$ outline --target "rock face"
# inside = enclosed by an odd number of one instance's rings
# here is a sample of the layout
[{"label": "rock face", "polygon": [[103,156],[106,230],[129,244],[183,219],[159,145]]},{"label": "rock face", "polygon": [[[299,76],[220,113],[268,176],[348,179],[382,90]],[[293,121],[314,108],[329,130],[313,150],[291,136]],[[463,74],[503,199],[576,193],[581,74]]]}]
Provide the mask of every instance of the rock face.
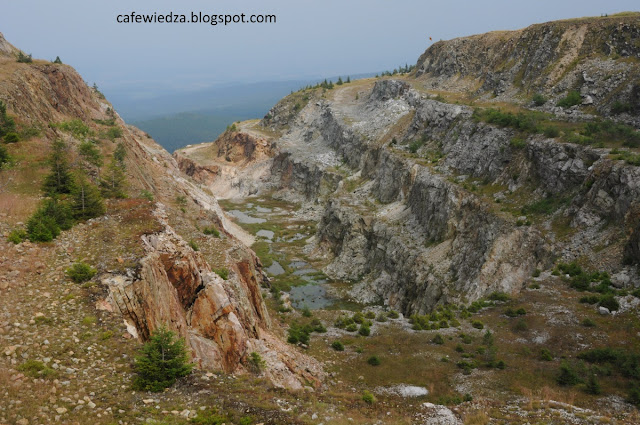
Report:
[{"label": "rock face", "polygon": [[214,143],[191,146],[177,150],[173,155],[181,170],[196,181],[209,187],[217,197],[222,198],[248,196],[256,193],[260,182],[268,172],[268,165],[275,154],[275,147],[265,138],[249,132],[227,131],[220,136]]},{"label": "rock face", "polygon": [[[516,134],[513,130],[490,125],[474,119],[472,107],[444,103],[419,93],[406,82],[393,80],[376,81],[367,93],[359,93],[360,101],[342,102],[340,89],[333,99],[309,102],[287,126],[278,114],[290,115],[282,105],[275,106],[262,123],[275,130],[289,128],[277,141],[279,152],[270,163],[270,180],[262,185],[263,190],[274,189],[312,204],[322,210],[317,230],[317,249],[330,253],[332,260],[324,270],[330,277],[354,282],[350,293],[355,300],[372,303],[383,302],[408,314],[428,311],[439,303],[467,303],[495,291],[518,292],[536,268],[547,268],[559,255],[568,261],[578,255],[591,255],[593,246],[607,238],[606,233],[594,234],[593,227],[610,220],[623,225],[640,198],[637,188],[638,167],[608,159],[606,151],[566,143],[536,135],[527,136],[521,148],[510,143]],[[518,193],[528,193],[529,199],[518,201],[523,205],[542,198],[565,200],[566,206],[544,226],[523,225],[530,219],[519,211],[516,215],[504,214],[494,199],[503,200]],[[573,242],[559,243],[549,236],[552,220],[561,220],[564,215],[578,232]],[[488,185],[504,188],[489,199],[472,191],[473,187]],[[407,145],[413,140],[422,140],[415,156],[406,155]],[[360,187],[347,194],[343,189],[350,181],[360,182]],[[324,158],[339,158],[348,169],[338,173],[339,161],[328,161]],[[425,164],[424,156],[438,158],[433,165]],[[397,144],[390,143],[390,131]]]},{"label": "rock face", "polygon": [[[565,109],[553,105],[571,89],[578,87],[584,100],[601,114],[638,126],[637,115],[610,111],[615,101],[636,109],[636,87],[640,71],[637,46],[627,40],[638,40],[640,15],[571,20],[537,25],[518,31],[493,33],[436,43],[419,58],[414,75],[400,79],[379,79],[353,86],[343,85],[322,93],[310,90],[292,94],[273,107],[260,123],[266,134],[279,134],[273,138],[274,157],[252,163],[266,172],[252,189],[303,202],[320,217],[315,242],[308,250],[330,260],[324,270],[331,277],[352,282],[350,294],[356,301],[387,304],[407,314],[427,312],[439,303],[468,303],[495,291],[517,293],[535,270],[547,268],[558,258],[568,262],[582,257],[614,274],[620,270],[624,245],[630,258],[635,258],[634,234],[629,242],[627,229],[637,226],[632,219],[640,199],[638,166],[612,159],[606,149],[568,143],[552,138],[489,124],[474,114],[476,107],[446,102],[441,97],[426,93],[424,88],[459,93],[488,103],[506,101],[549,112],[568,123],[595,118],[576,107]],[[538,91],[551,99],[542,108],[521,100]],[[249,175],[237,168],[236,181],[251,180]],[[595,247],[608,246],[606,255],[599,254]],[[211,149],[222,152],[217,141]],[[195,165],[203,165],[193,156]]]},{"label": "rock face", "polygon": [[[421,55],[417,62],[416,76],[429,86],[443,90],[460,91],[472,91],[479,95],[518,102],[518,94],[536,92],[543,93],[550,97],[554,102],[548,102],[548,108],[560,97],[564,96],[567,90],[578,87],[585,104],[594,104],[600,113],[609,114],[615,102],[629,103],[640,109],[640,90],[637,83],[640,70],[636,62],[626,60],[640,58],[640,17],[637,13],[626,16],[616,16],[558,21],[534,25],[518,31],[501,31],[437,42]],[[627,119],[637,122],[630,114]]]},{"label": "rock face", "polygon": [[323,374],[317,363],[297,353],[271,335],[271,327],[267,311],[260,292],[260,286],[257,258],[250,255],[237,263],[228,280],[224,280],[212,271],[200,253],[193,251],[183,239],[168,226],[164,211],[160,208],[156,214],[165,228],[162,232],[143,236],[146,254],[140,263],[140,268],[136,276],[104,275],[101,282],[109,287],[109,300],[114,310],[120,312],[136,335],[145,340],[159,327],[165,326],[185,339],[195,363],[203,369],[231,372],[242,371],[250,353],[256,351],[267,361],[267,375],[276,385],[300,390],[308,381],[318,385]]}]

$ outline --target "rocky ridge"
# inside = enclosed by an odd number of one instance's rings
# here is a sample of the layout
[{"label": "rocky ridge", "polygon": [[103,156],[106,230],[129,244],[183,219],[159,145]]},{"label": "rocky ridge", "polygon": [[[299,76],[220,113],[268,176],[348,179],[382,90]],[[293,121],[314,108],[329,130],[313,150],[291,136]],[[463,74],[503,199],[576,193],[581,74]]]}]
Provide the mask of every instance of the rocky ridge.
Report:
[{"label": "rocky ridge", "polygon": [[[583,257],[614,273],[624,269],[622,254],[629,242],[622,229],[634,228],[638,201],[638,167],[610,158],[610,149],[567,143],[539,134],[522,134],[511,128],[489,124],[476,117],[476,106],[447,102],[425,89],[461,91],[460,78],[486,75],[485,68],[498,69],[494,59],[481,60],[472,52],[482,50],[506,58],[516,54],[518,45],[525,43],[536,58],[518,57],[518,66],[532,62],[556,66],[554,55],[542,55],[536,48],[554,49],[555,44],[544,41],[552,34],[564,40],[579,37],[578,58],[595,51],[596,40],[606,35],[617,40],[612,51],[625,52],[625,59],[637,56],[633,48],[623,50],[620,27],[634,40],[637,16],[542,24],[520,31],[489,34],[436,43],[419,59],[416,73],[408,78],[361,82],[337,87],[329,92],[298,92],[280,101],[253,130],[274,134],[275,156],[260,163],[269,169],[269,176],[257,182],[260,193],[274,192],[281,198],[305,201],[320,216],[315,243],[305,251],[332,258],[323,270],[335,279],[352,281],[351,297],[362,302],[382,302],[407,314],[428,312],[439,303],[468,303],[497,290],[516,294],[535,270],[548,268],[558,257],[567,262]],[[519,212],[534,201],[559,203],[550,218]],[[613,99],[596,98],[593,105],[599,111],[606,111]],[[620,82],[618,93],[630,92],[634,73]],[[199,163],[199,159],[179,150],[175,155],[187,163]],[[619,66],[636,68],[634,60],[612,60]],[[541,83],[532,70],[530,83],[533,90]],[[575,119],[592,119],[575,107]],[[234,181],[256,181],[240,172]],[[561,108],[555,119],[566,120],[568,111]],[[607,246],[605,257],[593,251],[600,246]],[[580,63],[580,69],[595,70],[588,61]],[[208,183],[210,188],[225,182],[222,178]],[[567,86],[554,84],[559,93],[566,93]],[[519,86],[512,81],[506,85],[516,90]],[[479,90],[475,97],[481,100],[484,92]],[[596,78],[594,84],[610,79]]]}]

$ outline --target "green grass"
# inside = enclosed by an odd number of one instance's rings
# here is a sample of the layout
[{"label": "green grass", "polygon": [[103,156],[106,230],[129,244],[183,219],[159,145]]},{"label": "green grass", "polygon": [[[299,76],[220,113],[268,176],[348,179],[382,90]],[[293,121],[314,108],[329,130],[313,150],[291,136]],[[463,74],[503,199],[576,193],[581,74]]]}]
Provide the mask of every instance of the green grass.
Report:
[{"label": "green grass", "polygon": [[56,128],[69,133],[73,135],[77,139],[81,140],[90,136],[93,135],[93,131],[82,121],[78,119],[67,121],[66,122],[54,123],[50,124],[51,128]]}]

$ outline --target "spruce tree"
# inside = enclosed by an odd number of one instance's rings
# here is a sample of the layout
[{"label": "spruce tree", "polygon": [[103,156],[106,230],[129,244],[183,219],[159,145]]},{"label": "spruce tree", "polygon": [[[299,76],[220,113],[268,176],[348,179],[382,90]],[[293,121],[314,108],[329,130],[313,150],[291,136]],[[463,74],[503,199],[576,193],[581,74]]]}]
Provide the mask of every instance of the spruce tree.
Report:
[{"label": "spruce tree", "polygon": [[192,366],[188,361],[188,355],[183,339],[175,337],[174,333],[163,327],[158,329],[152,334],[150,339],[142,348],[139,355],[135,359],[134,369],[137,375],[134,380],[134,387],[140,390],[158,392],[173,385],[178,378],[188,375],[191,372]]},{"label": "spruce tree", "polygon": [[58,64],[62,64],[62,62],[59,56],[56,56],[56,58],[53,62],[53,63]]},{"label": "spruce tree", "polygon": [[104,214],[105,208],[99,190],[87,180],[85,176],[80,174],[77,178],[77,181],[72,192],[72,208],[74,217],[79,220],[84,220],[96,217]]},{"label": "spruce tree", "polygon": [[4,137],[8,133],[15,131],[15,122],[12,117],[8,116],[6,106],[4,102],[0,100],[0,138]]},{"label": "spruce tree", "polygon": [[45,177],[43,188],[45,195],[52,196],[59,194],[66,194],[71,193],[74,185],[74,181],[67,158],[67,149],[65,143],[59,139],[53,142],[53,150],[49,159],[51,170],[50,174]]},{"label": "spruce tree", "polygon": [[0,170],[3,168],[4,164],[9,162],[10,158],[10,157],[7,150],[4,145],[0,143]]},{"label": "spruce tree", "polygon": [[94,170],[97,175],[98,180],[100,176],[100,169],[103,164],[103,158],[101,153],[96,147],[94,142],[88,141],[84,141],[78,146],[78,151],[83,161],[83,167],[88,173]]},{"label": "spruce tree", "polygon": [[101,182],[101,187],[103,195],[110,198],[126,198],[126,193],[125,189],[126,183],[126,177],[125,173],[126,167],[125,162],[126,152],[123,143],[119,143],[113,154],[112,159],[107,169],[105,177]]}]

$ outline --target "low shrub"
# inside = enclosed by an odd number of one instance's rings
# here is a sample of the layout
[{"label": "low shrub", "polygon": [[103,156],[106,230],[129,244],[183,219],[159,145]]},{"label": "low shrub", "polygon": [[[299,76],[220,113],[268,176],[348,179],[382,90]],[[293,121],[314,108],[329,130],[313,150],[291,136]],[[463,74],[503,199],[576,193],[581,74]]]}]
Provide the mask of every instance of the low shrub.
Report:
[{"label": "low shrub", "polygon": [[332,348],[336,351],[344,351],[345,349],[344,345],[339,341],[334,341],[331,345]]},{"label": "low shrub", "polygon": [[547,102],[547,98],[541,94],[540,93],[536,93],[532,98],[533,103],[537,106],[541,106],[543,105]]},{"label": "low shrub", "polygon": [[472,322],[472,326],[477,329],[482,329],[484,328],[484,324],[482,322],[475,320],[473,321]]},{"label": "low shrub", "polygon": [[371,356],[367,359],[367,363],[372,366],[377,366],[381,364],[381,363],[380,359],[377,356],[373,355],[375,356]]},{"label": "low shrub", "polygon": [[206,227],[203,229],[203,233],[206,235],[211,235],[217,238],[221,237],[220,236],[220,234],[219,230],[212,226],[208,226],[210,227]]},{"label": "low shrub", "polygon": [[436,334],[432,340],[433,343],[440,345],[444,344],[445,341],[444,340],[443,336],[440,334]]},{"label": "low shrub", "polygon": [[212,270],[217,274],[224,280],[228,280],[229,272],[230,271],[226,268],[216,268]]},{"label": "low shrub", "polygon": [[373,404],[376,402],[376,398],[375,397],[372,393],[366,390],[363,392],[362,399],[363,401],[368,404]]},{"label": "low shrub", "polygon": [[582,101],[581,95],[578,91],[572,90],[563,98],[558,101],[556,105],[560,107],[567,108],[580,104]]},{"label": "low shrub", "polygon": [[390,310],[387,314],[387,317],[391,319],[398,319],[399,317],[399,313],[394,310]]},{"label": "low shrub", "polygon": [[365,324],[362,324],[359,329],[358,333],[362,336],[369,336],[370,334],[370,327]]},{"label": "low shrub", "polygon": [[27,237],[28,236],[26,231],[25,230],[21,228],[16,228],[18,229],[13,229],[9,234],[7,238],[9,242],[11,242],[15,244],[18,244],[24,241]]},{"label": "low shrub", "polygon": [[581,380],[576,372],[568,363],[564,362],[560,367],[560,370],[556,378],[557,385],[566,386],[573,386],[581,382]]},{"label": "low shrub", "polygon": [[78,283],[82,283],[90,280],[97,274],[97,270],[88,264],[82,262],[74,263],[71,267],[66,270],[66,274],[73,282]]}]

